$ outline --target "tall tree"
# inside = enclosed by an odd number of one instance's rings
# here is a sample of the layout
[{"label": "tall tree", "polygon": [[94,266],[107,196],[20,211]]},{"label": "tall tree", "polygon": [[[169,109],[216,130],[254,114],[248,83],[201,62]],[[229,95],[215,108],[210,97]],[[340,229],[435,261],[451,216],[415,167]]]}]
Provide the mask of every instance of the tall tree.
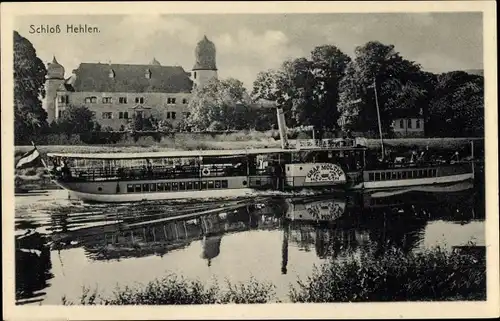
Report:
[{"label": "tall tree", "polygon": [[249,127],[247,114],[250,103],[250,99],[241,81],[230,78],[231,79],[221,80],[214,79],[205,86],[195,89],[189,103],[191,113],[187,121],[188,125],[195,130],[219,129],[232,130],[243,129]]},{"label": "tall tree", "polygon": [[44,64],[37,56],[36,51],[30,41],[23,37],[16,31],[14,32],[14,118],[15,139],[16,143],[25,143],[31,139],[36,138],[47,125],[47,113],[43,110],[41,99],[45,96],[44,87],[45,77],[47,72]]},{"label": "tall tree", "polygon": [[429,76],[422,72],[420,65],[405,59],[395,50],[393,45],[385,45],[379,42],[372,41],[355,49],[355,59],[348,64],[346,71],[346,77],[342,78],[339,109],[343,119],[346,120],[345,127],[350,127],[357,130],[377,130],[377,119],[375,95],[376,90],[379,105],[382,126],[384,131],[389,131],[393,116],[391,111],[398,110],[404,110],[411,114],[420,113],[420,108],[425,107],[423,102],[427,101],[430,94],[427,84]]},{"label": "tall tree", "polygon": [[441,74],[437,76],[434,98],[431,102],[429,108],[429,117],[428,128],[431,134],[439,136],[484,136],[484,77],[477,75],[472,75],[462,71],[456,71]]},{"label": "tall tree", "polygon": [[253,87],[252,95],[254,99],[265,99],[275,101],[285,112],[287,123],[293,126],[297,124],[304,125],[312,125],[319,130],[321,137],[323,131],[334,129],[337,125],[337,104],[339,97],[339,82],[343,78],[345,70],[350,58],[334,46],[328,45],[315,47],[311,54],[311,59],[301,58],[285,61],[278,70],[270,70],[259,73]]}]

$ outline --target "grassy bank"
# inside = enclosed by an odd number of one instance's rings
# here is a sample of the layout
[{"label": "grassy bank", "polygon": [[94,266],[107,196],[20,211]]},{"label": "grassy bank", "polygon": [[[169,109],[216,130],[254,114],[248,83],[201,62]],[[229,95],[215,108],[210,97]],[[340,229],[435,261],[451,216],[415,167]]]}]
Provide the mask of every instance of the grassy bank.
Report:
[{"label": "grassy bank", "polygon": [[[115,152],[150,152],[172,150],[190,150],[223,149],[258,148],[269,148],[280,147],[280,141],[269,137],[263,137],[256,139],[250,135],[242,135],[232,134],[212,137],[196,136],[184,136],[181,140],[177,139],[165,140],[161,142],[155,142],[128,144],[92,145],[49,145],[39,146],[39,150],[43,154],[55,152],[74,153],[92,153]],[[421,148],[440,149],[453,150],[469,146],[471,140],[475,141],[478,146],[482,145],[484,138],[401,138],[399,139],[385,139],[384,143],[386,147],[395,149],[416,147]],[[18,157],[32,148],[32,146],[15,146],[15,156]],[[367,139],[368,148],[376,149],[380,148],[380,140],[376,139]],[[292,146],[295,140],[291,140]]]},{"label": "grassy bank", "polygon": [[[372,255],[364,255],[360,257],[350,254],[344,262],[327,262],[317,269],[305,280],[298,280],[298,286],[290,289],[289,298],[290,302],[364,302],[385,301],[486,300],[486,270],[484,258],[475,255],[434,249],[419,253],[406,254],[394,249],[379,257]],[[77,304],[88,305],[105,304],[109,305],[168,304],[259,303],[277,302],[273,285],[252,279],[248,282],[222,288],[217,285],[207,285],[199,281],[191,281],[173,276],[154,281],[143,287],[117,289],[112,297],[105,297],[85,289]],[[62,301],[64,305],[75,304],[63,297]]]}]

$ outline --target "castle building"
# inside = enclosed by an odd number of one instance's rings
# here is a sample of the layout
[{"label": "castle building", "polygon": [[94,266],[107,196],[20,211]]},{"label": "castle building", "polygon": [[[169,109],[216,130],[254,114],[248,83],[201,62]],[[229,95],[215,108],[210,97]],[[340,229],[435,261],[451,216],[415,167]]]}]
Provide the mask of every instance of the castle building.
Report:
[{"label": "castle building", "polygon": [[195,64],[191,72],[186,72],[181,66],[163,66],[154,58],[147,64],[117,64],[95,63],[81,63],[78,68],[73,71],[71,77],[65,78],[65,68],[58,63],[55,57],[48,65],[45,86],[46,95],[43,101],[43,108],[47,111],[49,123],[58,120],[69,106],[86,106],[94,113],[95,119],[103,127],[110,127],[115,130],[125,129],[135,116],[147,117],[152,116],[160,120],[166,120],[174,126],[189,116],[188,103],[194,88],[202,87],[217,76],[215,45],[205,36],[197,45],[195,49]]}]

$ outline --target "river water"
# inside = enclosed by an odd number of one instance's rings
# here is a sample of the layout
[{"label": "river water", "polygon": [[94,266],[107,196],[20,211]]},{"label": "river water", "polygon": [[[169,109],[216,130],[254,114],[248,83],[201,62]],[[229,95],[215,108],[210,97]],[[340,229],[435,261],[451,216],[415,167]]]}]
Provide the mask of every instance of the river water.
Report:
[{"label": "river water", "polygon": [[35,231],[43,235],[46,252],[35,254],[16,251],[16,297],[18,304],[61,304],[62,296],[77,303],[83,287],[97,289],[101,295],[111,295],[117,286],[136,286],[173,273],[189,279],[198,279],[205,283],[244,282],[253,277],[257,280],[272,282],[280,299],[286,302],[289,288],[312,273],[314,266],[319,266],[328,259],[340,260],[350,252],[377,251],[381,253],[391,245],[408,252],[440,246],[450,250],[457,246],[472,245],[485,246],[484,195],[473,186],[461,185],[440,192],[400,191],[391,195],[326,195],[322,196],[275,194],[243,199],[209,200],[202,202],[150,202],[118,205],[88,204],[68,199],[66,191],[58,190],[39,191],[16,197],[16,235]]}]

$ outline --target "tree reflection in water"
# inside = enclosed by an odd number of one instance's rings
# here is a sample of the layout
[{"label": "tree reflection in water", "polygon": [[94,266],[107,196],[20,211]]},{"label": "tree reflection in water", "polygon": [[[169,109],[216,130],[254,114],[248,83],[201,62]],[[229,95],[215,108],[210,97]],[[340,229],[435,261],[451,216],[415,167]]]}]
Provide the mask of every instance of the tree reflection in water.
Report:
[{"label": "tree reflection in water", "polygon": [[[407,253],[415,249],[421,241],[427,224],[433,220],[440,220],[466,223],[472,220],[484,219],[484,209],[476,207],[483,204],[473,194],[469,192],[462,195],[440,193],[435,195],[428,193],[412,194],[375,200],[354,195],[345,198],[323,197],[319,200],[302,197],[299,201],[276,197],[251,201],[241,205],[231,207],[226,204],[199,204],[191,205],[201,212],[207,207],[216,209],[213,213],[172,220],[172,214],[186,209],[149,204],[139,213],[140,206],[133,207],[130,215],[125,205],[121,209],[102,207],[95,210],[99,214],[91,217],[85,213],[73,214],[67,209],[50,215],[47,237],[54,241],[53,251],[77,247],[83,248],[87,257],[92,260],[119,260],[123,258],[138,258],[154,255],[163,256],[174,250],[184,248],[198,240],[201,245],[201,257],[210,267],[221,253],[222,240],[225,235],[252,230],[273,230],[281,234],[281,274],[288,274],[290,256],[294,247],[312,253],[321,259],[341,259],[351,252],[364,252],[378,256],[383,255],[390,247],[396,247]],[[32,298],[47,286],[51,268],[49,249],[41,247],[46,254],[39,256],[27,256],[25,252],[16,251],[16,299]],[[15,227],[26,228],[35,226],[33,222],[18,220]],[[95,228],[89,223],[105,223]],[[306,210],[312,210],[314,215],[307,216]],[[41,240],[39,244],[47,244],[47,240]],[[117,218],[121,218],[121,222],[113,223]],[[84,228],[74,228],[79,223]],[[252,233],[248,233],[250,243]]]}]

